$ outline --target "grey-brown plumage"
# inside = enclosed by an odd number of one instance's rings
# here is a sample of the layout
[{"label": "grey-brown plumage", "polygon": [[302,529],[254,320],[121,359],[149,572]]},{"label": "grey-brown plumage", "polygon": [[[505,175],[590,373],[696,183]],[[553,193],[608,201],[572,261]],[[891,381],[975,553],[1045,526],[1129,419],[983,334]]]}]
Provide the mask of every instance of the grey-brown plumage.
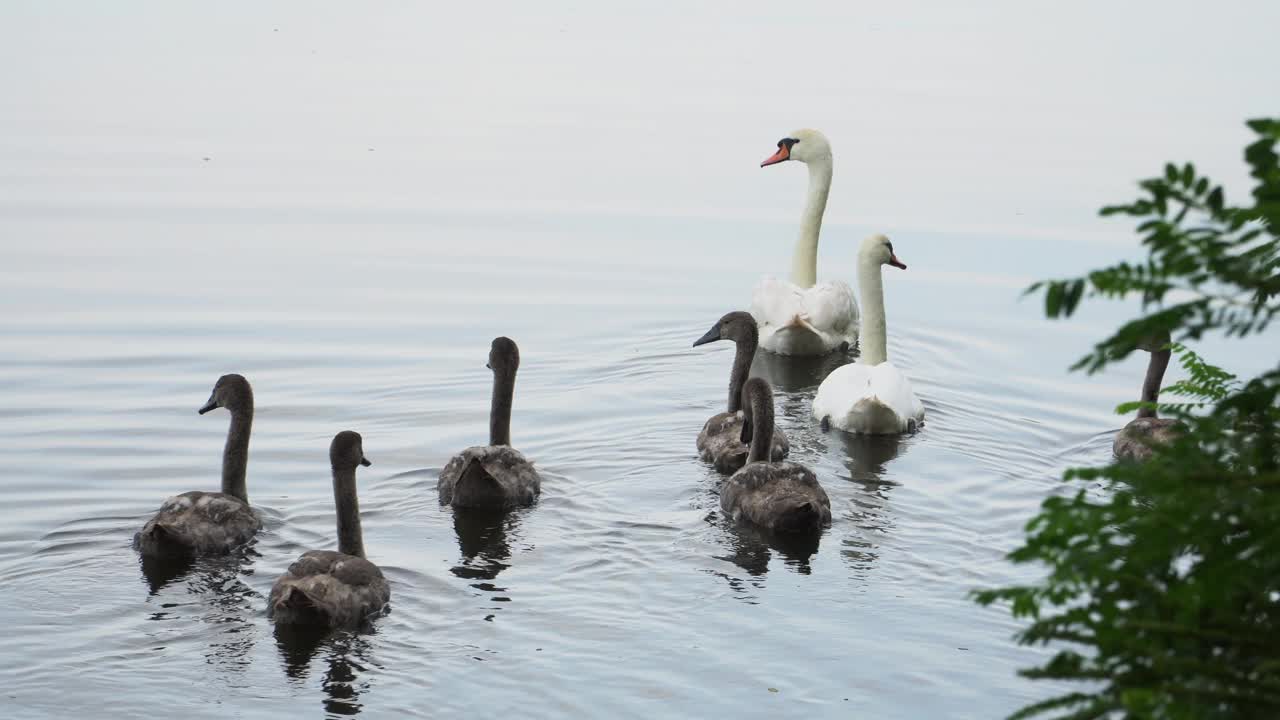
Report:
[{"label": "grey-brown plumage", "polygon": [[730,477],[721,489],[720,499],[722,510],[735,521],[746,521],[774,532],[816,532],[831,522],[830,500],[814,474],[802,465],[788,461],[770,462],[767,455],[771,446],[773,426],[773,405],[772,392],[767,382],[760,378],[752,378],[744,386],[745,414],[742,437],[750,441],[750,451],[746,465]]},{"label": "grey-brown plumage", "polygon": [[253,393],[248,381],[238,374],[227,374],[218,379],[208,401],[198,412],[204,414],[220,406],[229,410],[231,419],[223,455],[221,492],[190,491],[167,499],[159,510],[134,537],[134,546],[144,554],[152,556],[179,556],[226,553],[250,541],[261,527],[261,522],[249,506],[245,478],[249,440],[254,410]]},{"label": "grey-brown plumage", "polygon": [[382,613],[390,598],[389,584],[378,567],[365,558],[355,479],[356,466],[371,464],[363,455],[361,435],[352,431],[342,431],[335,436],[330,448],[338,532],[338,551],[309,551],[300,556],[276,582],[269,595],[269,614],[278,623],[321,625],[334,627],[353,626]]},{"label": "grey-brown plumage", "polygon": [[540,478],[533,465],[522,453],[508,446],[491,445],[467,448],[449,461],[441,473],[438,483],[440,502],[458,507],[495,509],[531,505],[540,494]]},{"label": "grey-brown plumage", "polygon": [[[727,411],[714,415],[707,420],[698,436],[696,445],[701,459],[712,464],[719,472],[731,474],[745,465],[750,448],[741,440],[743,417],[741,407],[742,391],[758,346],[758,329],[755,319],[748,312],[736,311],[725,314],[707,333],[692,344],[696,346],[723,339],[735,341],[736,349],[730,376]],[[776,461],[784,460],[789,453],[789,443],[783,432],[775,431],[769,458]]]},{"label": "grey-brown plumage", "polygon": [[1117,435],[1113,443],[1113,452],[1116,457],[1123,460],[1144,461],[1151,457],[1156,447],[1170,444],[1182,435],[1180,424],[1176,420],[1156,417],[1136,418],[1127,424]]},{"label": "grey-brown plumage", "polygon": [[499,509],[532,504],[540,493],[540,478],[533,465],[524,455],[510,446],[510,421],[515,379],[519,364],[519,353],[516,344],[507,337],[499,337],[493,341],[487,366],[493,371],[494,379],[490,421],[490,445],[469,447],[450,460],[440,474],[437,485],[440,502],[458,507]]},{"label": "grey-brown plumage", "polygon": [[[1150,458],[1157,447],[1174,442],[1181,434],[1181,426],[1176,420],[1158,417],[1154,407],[1143,407],[1138,410],[1138,417],[1126,425],[1116,436],[1113,443],[1113,452],[1116,458],[1123,460],[1144,461]],[[1169,337],[1167,332],[1138,344],[1140,348],[1146,350],[1151,354],[1143,385],[1141,398],[1143,402],[1153,404],[1157,402],[1163,376],[1171,359],[1171,351],[1168,347]]]}]

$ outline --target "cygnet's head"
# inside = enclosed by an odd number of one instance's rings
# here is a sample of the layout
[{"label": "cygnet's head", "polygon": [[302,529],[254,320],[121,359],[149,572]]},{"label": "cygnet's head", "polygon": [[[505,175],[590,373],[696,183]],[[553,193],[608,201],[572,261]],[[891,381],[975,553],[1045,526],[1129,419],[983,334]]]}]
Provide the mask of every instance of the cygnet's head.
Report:
[{"label": "cygnet's head", "polygon": [[247,380],[239,374],[228,374],[219,378],[215,385],[207,403],[198,410],[201,415],[220,407],[226,408],[233,413],[253,409],[253,393]]},{"label": "cygnet's head", "polygon": [[1161,330],[1141,339],[1136,344],[1136,348],[1153,353],[1163,350],[1171,341],[1171,337],[1168,331]]},{"label": "cygnet's head", "polygon": [[758,329],[756,321],[750,313],[742,311],[734,311],[724,315],[701,337],[693,343],[693,347],[719,340],[731,340],[735,342],[750,341],[758,341]]},{"label": "cygnet's head", "polygon": [[820,131],[812,129],[799,129],[777,142],[778,151],[761,163],[761,168],[789,160],[794,160],[806,163],[823,160],[830,162],[831,158],[831,147],[826,137]]},{"label": "cygnet's head", "polygon": [[358,432],[346,430],[338,433],[331,442],[330,451],[331,467],[336,470],[353,470],[358,466],[370,466],[371,462],[364,457],[362,446],[362,437]]},{"label": "cygnet's head", "polygon": [[496,373],[503,372],[515,373],[520,363],[518,347],[514,341],[504,336],[499,336],[492,341],[491,348],[486,366]]},{"label": "cygnet's head", "polygon": [[892,244],[884,234],[875,234],[868,237],[863,241],[859,250],[859,258],[871,261],[882,265],[887,264],[904,270],[908,267],[899,260],[894,252]]}]

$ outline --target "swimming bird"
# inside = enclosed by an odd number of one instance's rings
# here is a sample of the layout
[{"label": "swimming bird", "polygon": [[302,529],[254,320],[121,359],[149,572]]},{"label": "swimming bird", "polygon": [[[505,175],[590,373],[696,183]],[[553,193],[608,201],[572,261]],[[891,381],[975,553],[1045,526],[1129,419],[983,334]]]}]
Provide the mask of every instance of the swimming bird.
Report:
[{"label": "swimming bird", "polygon": [[833,426],[846,432],[868,434],[898,434],[915,431],[924,421],[924,407],[915,394],[906,375],[887,359],[887,336],[881,268],[885,264],[905,270],[907,266],[898,259],[887,236],[876,234],[864,239],[858,254],[858,279],[863,305],[860,355],[857,362],[837,368],[821,383],[813,402],[813,415],[826,427]]},{"label": "swimming bird", "polygon": [[493,372],[494,378],[490,418],[490,440],[488,445],[469,447],[451,459],[441,472],[437,485],[440,502],[457,507],[498,509],[532,504],[540,493],[541,480],[533,465],[523,454],[511,447],[510,425],[515,379],[519,364],[519,351],[514,341],[504,336],[493,340],[487,365]]},{"label": "swimming bird", "polygon": [[261,527],[261,522],[249,506],[246,485],[248,447],[254,411],[253,393],[249,382],[239,374],[228,374],[218,378],[208,402],[197,411],[202,415],[221,406],[230,412],[231,420],[223,454],[221,492],[190,491],[168,498],[157,512],[134,537],[134,546],[147,556],[188,556],[226,553],[250,541]]},{"label": "swimming bird", "polygon": [[[726,314],[701,337],[693,343],[694,347],[719,340],[731,340],[737,345],[730,375],[727,410],[709,418],[698,436],[696,445],[702,460],[712,463],[719,472],[731,474],[746,464],[749,448],[741,439],[742,417],[742,389],[746,381],[758,344],[758,332],[756,320],[748,312],[737,311]],[[789,452],[789,443],[782,431],[775,431],[769,458],[773,460],[784,460]]]},{"label": "swimming bird", "polygon": [[721,488],[720,499],[722,510],[735,521],[745,521],[774,532],[795,533],[819,531],[831,521],[830,501],[813,472],[799,464],[787,461],[771,462],[768,455],[774,429],[773,395],[768,383],[761,378],[751,378],[744,386],[744,420],[741,438],[750,444],[750,453],[746,465],[731,476]]},{"label": "swimming bird", "polygon": [[786,281],[768,275],[758,283],[753,293],[751,312],[759,323],[760,345],[766,351],[786,355],[821,355],[851,347],[858,338],[858,309],[851,289],[845,282],[837,280],[817,282],[816,270],[819,236],[832,178],[833,162],[830,144],[820,131],[802,128],[779,140],[777,152],[762,162],[762,167],[793,160],[806,164],[809,172],[808,193],[793,258],[790,280]]},{"label": "swimming bird", "polygon": [[[1175,419],[1159,418],[1155,407],[1143,407],[1138,409],[1137,418],[1128,423],[1116,436],[1113,442],[1113,453],[1117,459],[1143,461],[1150,458],[1156,446],[1169,444],[1177,439],[1181,434],[1180,424]],[[1166,332],[1140,342],[1138,347],[1149,352],[1150,357],[1142,388],[1141,401],[1156,404],[1164,375],[1171,358],[1168,333]]]},{"label": "swimming bird", "polygon": [[301,555],[275,583],[269,595],[269,614],[278,623],[346,627],[354,626],[381,613],[390,600],[390,586],[379,567],[366,559],[360,518],[356,484],[356,467],[372,464],[364,457],[361,436],[353,431],[342,431],[335,436],[330,446],[330,454],[337,522],[338,551],[312,550]]}]

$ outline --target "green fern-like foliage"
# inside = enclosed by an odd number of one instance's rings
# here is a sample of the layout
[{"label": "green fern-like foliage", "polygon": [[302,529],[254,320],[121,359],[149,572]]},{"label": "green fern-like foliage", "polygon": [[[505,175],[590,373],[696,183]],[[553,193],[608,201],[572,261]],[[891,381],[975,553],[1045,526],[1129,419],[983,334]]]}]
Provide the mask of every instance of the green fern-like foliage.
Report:
[{"label": "green fern-like foliage", "polygon": [[1120,404],[1116,410],[1117,414],[1126,415],[1140,408],[1150,407],[1164,414],[1180,417],[1223,400],[1240,387],[1235,375],[1209,363],[1191,349],[1179,343],[1170,343],[1168,347],[1188,376],[1187,378],[1162,388],[1161,393],[1166,397],[1170,395],[1187,398],[1188,402],[1172,403],[1166,401],[1155,403],[1135,401]]},{"label": "green fern-like foliage", "polygon": [[1250,204],[1229,207],[1223,190],[1188,166],[1167,166],[1162,176],[1141,182],[1143,197],[1131,204],[1106,208],[1102,214],[1135,216],[1149,258],[1142,264],[1118,264],[1083,277],[1039,283],[1049,317],[1068,318],[1084,298],[1141,297],[1143,313],[1097,344],[1075,367],[1093,372],[1128,354],[1144,339],[1167,333],[1177,342],[1171,346],[1189,377],[1163,391],[1188,401],[1158,406],[1183,422],[1185,433],[1144,463],[1124,462],[1067,471],[1065,480],[1075,491],[1049,498],[1027,526],[1026,542],[1009,556],[1012,561],[1044,567],[1046,575],[1037,583],[975,591],[978,603],[1005,605],[1028,624],[1016,635],[1020,643],[1051,646],[1055,652],[1044,664],[1021,671],[1028,678],[1081,682],[1081,689],[1021,709],[1013,718],[1280,718],[1280,366],[1244,381],[1211,364],[1180,343],[1214,333],[1235,337],[1265,333],[1280,309],[1280,170],[1275,149],[1280,140],[1280,118],[1249,122],[1259,138],[1244,151],[1256,182]]},{"label": "green fern-like foliage", "polygon": [[[1027,292],[1044,292],[1046,314],[1051,318],[1069,317],[1084,297],[1122,298],[1137,295],[1149,313],[1122,326],[1073,367],[1095,372],[1130,353],[1145,338],[1164,331],[1180,342],[1217,331],[1240,337],[1264,331],[1280,312],[1280,307],[1272,301],[1280,291],[1280,249],[1274,239],[1280,230],[1280,168],[1275,147],[1280,137],[1280,119],[1259,119],[1247,123],[1260,137],[1244,151],[1256,182],[1251,206],[1228,207],[1223,188],[1198,175],[1192,164],[1166,166],[1164,175],[1139,182],[1145,196],[1129,204],[1105,207],[1100,213],[1144,218],[1137,228],[1150,255],[1146,263],[1121,263],[1090,273],[1087,277],[1052,280],[1034,284]],[[1179,298],[1178,302],[1164,303],[1167,296]]]}]

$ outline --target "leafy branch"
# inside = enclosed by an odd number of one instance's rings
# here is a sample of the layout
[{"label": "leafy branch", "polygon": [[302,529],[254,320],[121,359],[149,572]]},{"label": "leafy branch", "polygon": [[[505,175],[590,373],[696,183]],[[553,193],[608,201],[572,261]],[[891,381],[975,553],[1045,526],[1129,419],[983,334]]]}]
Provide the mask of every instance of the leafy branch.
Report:
[{"label": "leafy branch", "polygon": [[1207,362],[1191,349],[1179,343],[1171,343],[1166,346],[1178,360],[1188,377],[1161,389],[1162,395],[1172,395],[1188,398],[1193,402],[1179,403],[1133,401],[1120,404],[1116,409],[1117,414],[1125,415],[1141,408],[1150,408],[1169,414],[1181,416],[1223,400],[1241,387],[1235,375]]},{"label": "leafy branch", "polygon": [[1026,541],[1008,556],[1013,563],[1036,563],[1047,571],[1038,583],[975,591],[972,597],[983,605],[1000,604],[1028,623],[1016,636],[1020,643],[1055,646],[1055,653],[1042,665],[1020,671],[1027,678],[1083,682],[1086,687],[1020,709],[1014,719],[1051,715],[1059,720],[1107,717],[1193,719],[1280,717],[1280,366],[1245,381],[1207,362],[1181,342],[1215,332],[1236,338],[1266,332],[1280,309],[1280,170],[1275,149],[1280,140],[1280,118],[1249,122],[1259,138],[1244,150],[1255,184],[1251,205],[1228,207],[1224,191],[1189,165],[1167,165],[1162,176],[1141,182],[1142,197],[1132,203],[1104,208],[1103,214],[1135,216],[1148,259],[1141,263],[1122,263],[1076,278],[1038,283],[1027,292],[1044,291],[1047,316],[1068,318],[1085,298],[1140,297],[1143,316],[1126,323],[1074,366],[1093,372],[1158,338],[1167,338],[1188,377],[1164,390],[1190,402],[1158,404],[1181,420],[1185,431],[1143,463],[1128,462],[1068,470],[1063,480],[1080,486],[1073,495],[1048,497],[1026,528]]},{"label": "leafy branch", "polygon": [[1100,214],[1146,218],[1136,227],[1149,258],[1143,263],[1122,262],[1081,277],[1043,281],[1028,287],[1027,294],[1043,291],[1046,315],[1051,318],[1071,317],[1084,297],[1121,298],[1139,296],[1145,316],[1125,324],[1072,367],[1092,373],[1127,355],[1145,338],[1164,331],[1179,341],[1201,338],[1206,332],[1219,331],[1238,338],[1264,331],[1280,311],[1273,299],[1280,293],[1280,248],[1275,241],[1280,225],[1280,162],[1274,147],[1280,139],[1280,120],[1262,119],[1247,123],[1261,137],[1246,148],[1245,157],[1258,184],[1253,193],[1255,204],[1238,208],[1226,205],[1224,188],[1197,174],[1193,164],[1166,165],[1163,175],[1139,182],[1143,195],[1131,203],[1104,207]]}]

